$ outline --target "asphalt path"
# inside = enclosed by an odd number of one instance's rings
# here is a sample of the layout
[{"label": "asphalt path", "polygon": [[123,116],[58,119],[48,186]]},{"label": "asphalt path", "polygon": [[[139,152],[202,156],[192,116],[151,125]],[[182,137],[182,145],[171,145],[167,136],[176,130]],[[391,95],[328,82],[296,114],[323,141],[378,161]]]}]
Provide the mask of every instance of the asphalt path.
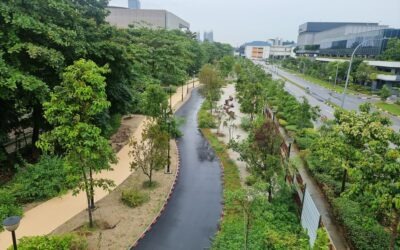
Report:
[{"label": "asphalt path", "polygon": [[[307,98],[307,99],[312,106],[319,106],[321,110],[321,118],[326,117],[330,119],[334,118],[334,108],[326,104],[328,101],[340,107],[342,99],[342,94],[334,92],[319,85],[310,82],[300,77],[287,72],[275,66],[267,65],[261,62],[255,62],[262,66],[267,72],[272,74],[274,79],[281,79],[283,77],[290,80],[285,82],[285,89],[299,100],[303,97]],[[347,110],[357,110],[360,105],[367,102],[376,102],[380,98],[363,95],[357,95],[347,94],[345,99],[344,108]],[[392,128],[396,131],[400,131],[400,118],[387,114],[384,114],[392,120]],[[318,119],[314,124],[317,126],[321,125],[321,119]],[[291,82],[297,83],[295,85]]]},{"label": "asphalt path", "polygon": [[180,175],[174,192],[163,214],[151,230],[139,243],[135,249],[140,250],[185,250],[208,249],[211,245],[211,240],[217,231],[218,224],[222,210],[222,192],[221,171],[219,162],[210,146],[198,129],[197,114],[203,100],[196,88],[190,99],[177,111],[176,116],[185,118],[185,122],[181,128],[183,135],[178,141],[178,145],[180,153],[181,165]]}]

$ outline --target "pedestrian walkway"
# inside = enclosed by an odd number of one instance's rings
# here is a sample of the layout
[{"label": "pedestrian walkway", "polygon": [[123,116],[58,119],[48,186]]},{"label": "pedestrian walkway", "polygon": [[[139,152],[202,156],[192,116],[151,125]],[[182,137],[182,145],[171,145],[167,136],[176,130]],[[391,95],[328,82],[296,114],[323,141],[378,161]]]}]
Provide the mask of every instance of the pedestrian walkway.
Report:
[{"label": "pedestrian walkway", "polygon": [[[86,194],[83,192],[73,197],[72,192],[68,192],[68,193],[60,197],[53,198],[26,212],[23,217],[20,225],[16,233],[18,239],[26,236],[47,235],[79,213],[87,208]],[[94,176],[96,178],[104,178],[113,180],[117,187],[124,182],[131,174],[129,151],[129,145],[126,145],[118,152],[117,156],[119,160],[118,163],[112,166],[113,171],[103,172]],[[174,110],[177,110],[188,98],[190,89],[199,85],[199,83],[190,81],[190,82],[182,88],[181,87],[177,88],[177,92],[172,96],[171,101]],[[0,250],[4,250],[12,244],[11,236],[9,232],[3,231],[0,235]],[[136,130],[132,135],[133,138],[140,140],[144,124],[146,119],[143,120]],[[96,194],[95,199],[96,202],[107,196],[108,192],[101,189],[95,189]]]}]

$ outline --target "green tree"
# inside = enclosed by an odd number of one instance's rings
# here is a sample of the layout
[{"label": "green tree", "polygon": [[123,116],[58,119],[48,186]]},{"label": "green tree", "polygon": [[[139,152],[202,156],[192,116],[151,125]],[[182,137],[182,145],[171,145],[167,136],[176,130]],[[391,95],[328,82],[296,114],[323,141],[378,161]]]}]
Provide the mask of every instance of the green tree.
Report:
[{"label": "green tree", "polygon": [[159,125],[155,124],[148,123],[142,133],[142,138],[141,142],[135,141],[134,140],[130,142],[131,149],[130,156],[132,157],[131,168],[136,170],[140,169],[149,179],[148,184],[149,188],[153,186],[153,172],[164,168],[168,162],[167,149],[169,141],[168,134],[161,129]]},{"label": "green tree", "polygon": [[363,62],[363,63],[360,64],[357,69],[355,75],[358,81],[362,83],[369,82],[373,80],[375,71],[373,67]]},{"label": "green tree", "polygon": [[384,85],[380,91],[380,96],[382,101],[386,101],[388,97],[389,98],[390,97],[392,93],[390,88],[386,85]]},{"label": "green tree", "polygon": [[168,108],[168,96],[164,89],[159,85],[153,84],[147,86],[145,91],[142,93],[141,98],[141,109],[142,113],[146,115],[151,117],[156,120],[160,119],[165,113]]},{"label": "green tree", "polygon": [[254,118],[254,115],[262,112],[266,106],[267,98],[266,100],[267,95],[265,93],[265,85],[261,83],[249,83],[243,90],[239,92],[238,98],[241,105],[240,110],[244,113],[250,114],[250,118],[252,122]]},{"label": "green tree", "polygon": [[55,154],[61,151],[67,163],[74,169],[77,174],[80,173],[81,179],[79,184],[74,193],[81,191],[85,191],[88,205],[89,221],[90,227],[93,227],[92,211],[94,196],[94,187],[100,187],[108,191],[113,185],[113,181],[106,179],[94,179],[93,174],[103,171],[111,170],[110,163],[116,163],[116,158],[114,152],[106,139],[101,136],[101,130],[92,124],[94,117],[105,110],[110,106],[105,91],[106,84],[104,75],[109,70],[104,67],[98,67],[94,62],[81,59],[66,69],[62,76],[63,81],[60,86],[56,87],[52,93],[50,101],[44,104],[45,114],[45,118],[54,128],[50,131],[43,134],[37,144],[43,151]]},{"label": "green tree", "polygon": [[275,184],[274,180],[281,170],[280,148],[282,141],[275,129],[273,122],[270,120],[266,120],[259,125],[256,126],[248,138],[241,143],[232,142],[231,144],[232,148],[240,154],[240,159],[246,163],[255,176],[257,176],[268,184],[268,200],[271,201]]},{"label": "green tree", "polygon": [[210,104],[210,110],[211,114],[213,113],[215,101],[219,100],[220,96],[220,90],[222,86],[222,80],[218,71],[212,65],[208,64],[205,64],[200,71],[199,75],[199,79],[202,84],[204,84],[203,91],[204,94],[208,100]]},{"label": "green tree", "polygon": [[400,39],[398,38],[391,38],[387,43],[387,45],[386,50],[378,57],[383,60],[394,61],[400,61]]}]

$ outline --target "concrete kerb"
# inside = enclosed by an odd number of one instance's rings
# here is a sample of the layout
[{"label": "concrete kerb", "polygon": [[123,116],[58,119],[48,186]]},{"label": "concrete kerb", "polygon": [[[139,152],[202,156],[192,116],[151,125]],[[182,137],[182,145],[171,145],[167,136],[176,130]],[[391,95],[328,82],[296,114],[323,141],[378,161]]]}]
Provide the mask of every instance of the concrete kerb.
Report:
[{"label": "concrete kerb", "polygon": [[[152,228],[157,222],[166,208],[171,198],[176,187],[177,182],[179,179],[180,169],[181,165],[180,154],[178,144],[178,142],[175,138],[174,143],[175,148],[176,146],[177,156],[177,168],[174,179],[169,192],[164,201],[164,203],[154,220],[150,224],[144,231],[140,237],[136,240],[132,246],[127,249],[133,249],[138,246],[141,240],[150,232]],[[183,102],[181,102],[176,105],[175,104],[174,110],[178,110],[191,96],[192,92],[194,88],[193,87],[185,97]],[[198,86],[194,87],[197,88]]]}]

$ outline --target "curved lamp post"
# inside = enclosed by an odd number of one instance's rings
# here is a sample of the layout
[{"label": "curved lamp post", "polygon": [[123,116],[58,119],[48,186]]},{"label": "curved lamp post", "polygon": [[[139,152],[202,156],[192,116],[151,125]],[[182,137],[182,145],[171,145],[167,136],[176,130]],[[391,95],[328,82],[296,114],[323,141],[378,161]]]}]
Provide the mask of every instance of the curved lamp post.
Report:
[{"label": "curved lamp post", "polygon": [[377,39],[371,39],[362,41],[359,45],[357,45],[353,51],[352,55],[351,56],[350,62],[347,74],[345,87],[343,91],[343,94],[341,104],[341,108],[345,107],[344,106],[346,94],[346,91],[348,87],[351,70],[354,57],[356,52],[365,42],[373,41],[386,40],[390,38],[383,37],[385,38]]},{"label": "curved lamp post", "polygon": [[13,245],[14,250],[17,250],[17,245],[15,232],[16,230],[19,226],[21,218],[18,216],[13,216],[6,218],[3,222],[3,226],[6,230],[11,232],[12,233],[12,237]]}]

